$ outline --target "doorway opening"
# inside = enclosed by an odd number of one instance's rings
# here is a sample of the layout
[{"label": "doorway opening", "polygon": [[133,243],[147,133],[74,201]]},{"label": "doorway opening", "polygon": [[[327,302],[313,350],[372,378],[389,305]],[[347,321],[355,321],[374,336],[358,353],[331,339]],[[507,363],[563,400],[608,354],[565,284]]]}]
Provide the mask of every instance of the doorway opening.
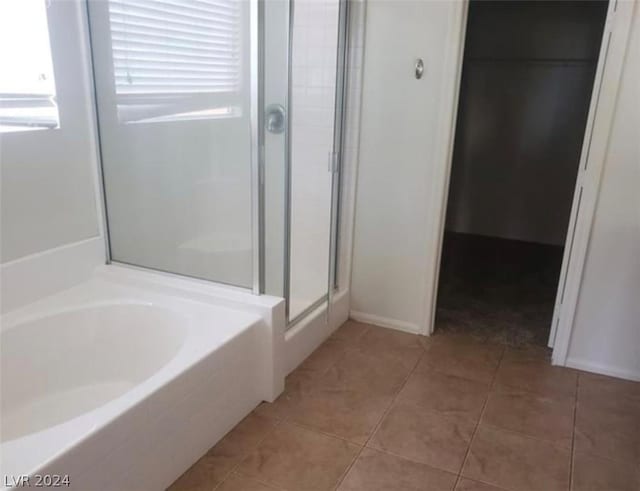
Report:
[{"label": "doorway opening", "polygon": [[608,1],[494,1],[470,0],[461,84],[439,280],[435,331],[460,331],[480,340],[519,346],[546,346],[548,342],[582,147],[608,6]]}]

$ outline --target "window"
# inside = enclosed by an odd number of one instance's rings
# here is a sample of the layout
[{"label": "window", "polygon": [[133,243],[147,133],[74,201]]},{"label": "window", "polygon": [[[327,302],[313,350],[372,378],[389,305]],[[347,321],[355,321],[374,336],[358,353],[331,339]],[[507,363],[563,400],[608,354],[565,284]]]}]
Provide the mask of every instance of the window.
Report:
[{"label": "window", "polygon": [[59,124],[55,85],[47,19],[47,3],[43,0],[0,0],[0,133],[36,129],[57,128]]},{"label": "window", "polygon": [[240,114],[242,86],[242,63],[241,56],[243,0],[109,0],[109,14],[115,87],[119,121],[124,122],[142,122],[193,119],[207,119],[232,116]]}]

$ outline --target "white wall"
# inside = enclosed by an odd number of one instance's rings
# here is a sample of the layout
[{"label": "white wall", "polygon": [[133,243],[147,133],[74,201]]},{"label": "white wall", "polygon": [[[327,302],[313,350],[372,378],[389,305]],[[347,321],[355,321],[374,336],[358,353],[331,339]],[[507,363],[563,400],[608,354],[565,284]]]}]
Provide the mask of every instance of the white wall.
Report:
[{"label": "white wall", "polygon": [[54,129],[0,134],[1,210],[1,262],[6,263],[33,254],[100,235],[96,200],[95,173],[97,168],[93,113],[91,103],[91,87],[84,28],[84,19],[80,2],[54,1],[48,9],[49,28],[61,127]]},{"label": "white wall", "polygon": [[[444,1],[399,1],[379,0],[367,4],[360,144],[354,237],[351,314],[354,318],[416,332],[424,330],[430,313],[426,300],[432,295],[433,286],[430,282],[437,264],[430,259],[436,256],[431,230],[440,213],[438,190],[441,186],[442,151],[448,144],[446,135],[441,134],[443,123],[451,111],[451,102],[447,97],[450,73],[448,69],[452,53],[458,53],[461,41],[452,36],[460,27],[460,3]],[[418,56],[424,59],[425,73],[421,81],[414,78],[414,65]]]},{"label": "white wall", "polygon": [[640,8],[636,2],[633,24],[618,98],[585,265],[567,362],[569,366],[640,380],[640,192],[640,87]]}]

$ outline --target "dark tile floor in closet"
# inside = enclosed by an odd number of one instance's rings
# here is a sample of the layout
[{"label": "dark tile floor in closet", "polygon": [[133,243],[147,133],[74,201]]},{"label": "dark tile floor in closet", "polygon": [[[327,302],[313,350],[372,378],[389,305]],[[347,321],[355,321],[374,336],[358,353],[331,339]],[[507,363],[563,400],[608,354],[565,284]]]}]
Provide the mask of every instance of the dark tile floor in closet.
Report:
[{"label": "dark tile floor in closet", "polygon": [[270,490],[385,490],[546,491],[559,490],[638,491],[640,487],[640,384],[551,366],[547,349],[531,346],[515,347],[463,333],[444,330],[429,338],[348,321],[287,378],[285,392],[273,403],[262,403],[170,487],[170,491],[189,490],[249,491]]}]

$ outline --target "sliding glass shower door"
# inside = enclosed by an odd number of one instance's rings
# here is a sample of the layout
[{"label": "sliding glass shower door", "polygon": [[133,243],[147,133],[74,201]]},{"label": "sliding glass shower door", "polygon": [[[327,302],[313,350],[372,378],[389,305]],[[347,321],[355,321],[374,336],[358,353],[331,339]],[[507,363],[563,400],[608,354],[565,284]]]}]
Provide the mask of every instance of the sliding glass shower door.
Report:
[{"label": "sliding glass shower door", "polygon": [[[271,173],[282,173],[285,165],[287,77],[269,75],[269,60],[288,60],[288,8],[287,3],[229,0],[89,0],[89,13],[110,253],[114,261],[260,290],[262,249],[264,245],[261,180],[268,164]],[[278,109],[267,137],[263,131],[266,106]],[[271,248],[283,251],[285,241],[272,239]],[[265,19],[271,19],[275,33]]]}]

